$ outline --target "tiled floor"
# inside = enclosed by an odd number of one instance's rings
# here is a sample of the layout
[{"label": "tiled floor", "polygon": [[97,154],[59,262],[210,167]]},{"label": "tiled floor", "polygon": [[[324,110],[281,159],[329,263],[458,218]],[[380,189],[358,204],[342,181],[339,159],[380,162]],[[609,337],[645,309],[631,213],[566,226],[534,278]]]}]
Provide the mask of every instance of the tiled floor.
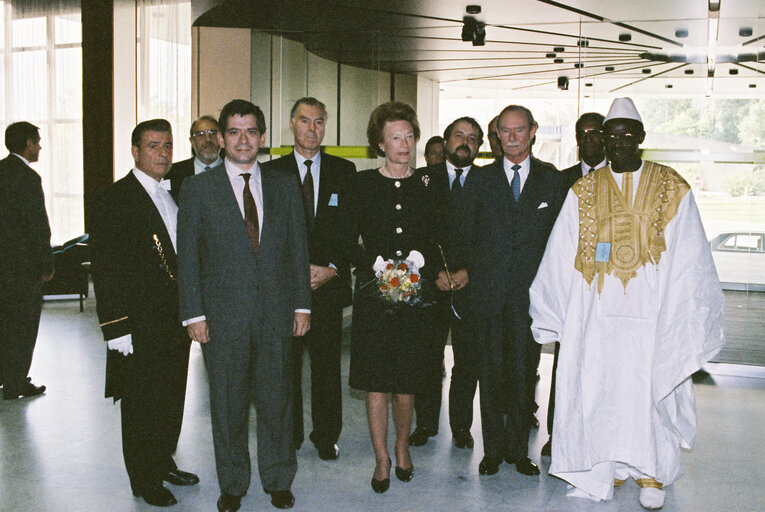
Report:
[{"label": "tiled floor", "polygon": [[[49,387],[44,396],[10,402],[0,400],[0,512],[135,511],[156,510],[132,496],[123,465],[120,441],[119,408],[103,397],[105,350],[94,313],[95,300],[90,298],[83,314],[78,313],[76,302],[46,302],[31,376],[35,382]],[[453,448],[443,412],[440,434],[423,447],[411,449],[416,471],[413,481],[405,484],[393,479],[388,493],[375,495],[369,484],[374,463],[365,417],[363,395],[344,389],[344,429],[339,443],[342,456],[332,463],[319,460],[311,444],[307,442],[298,453],[299,468],[293,488],[297,500],[294,511],[639,511],[638,489],[632,482],[617,491],[614,501],[599,504],[564,497],[566,484],[544,473],[539,477],[525,477],[515,472],[511,466],[503,465],[497,475],[479,478],[477,467],[481,457],[479,420],[474,421],[475,451]],[[696,385],[699,423],[695,450],[684,454],[685,475],[668,489],[665,511],[765,511],[762,462],[765,458],[765,379],[713,375],[699,380]],[[201,484],[190,488],[171,488],[180,502],[170,510],[214,512],[218,494],[212,450],[206,377],[198,347],[193,347],[184,426],[176,459],[181,468],[199,473]],[[243,500],[242,511],[273,510],[255,475],[249,494]],[[542,412],[546,408],[552,357],[544,354],[540,370],[542,377],[537,390]],[[532,435],[530,455],[545,469],[550,461],[537,456],[546,437],[542,414],[540,431]],[[252,428],[251,446],[254,453],[255,432]],[[451,364],[451,355],[447,348],[447,369]],[[347,353],[342,366],[347,375]],[[751,375],[763,375],[757,369]]]}]

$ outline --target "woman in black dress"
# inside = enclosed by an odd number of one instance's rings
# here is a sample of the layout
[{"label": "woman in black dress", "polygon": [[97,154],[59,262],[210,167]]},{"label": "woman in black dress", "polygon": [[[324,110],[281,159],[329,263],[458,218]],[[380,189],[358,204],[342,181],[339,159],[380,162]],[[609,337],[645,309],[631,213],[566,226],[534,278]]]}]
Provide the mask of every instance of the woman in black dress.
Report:
[{"label": "woman in black dress", "polygon": [[408,449],[408,440],[415,393],[420,392],[433,379],[430,373],[441,367],[430,360],[435,352],[429,345],[432,316],[431,308],[401,305],[392,309],[380,299],[372,265],[379,255],[384,259],[404,260],[412,250],[423,254],[424,264],[419,271],[424,283],[433,282],[443,263],[439,250],[441,223],[438,205],[426,174],[418,174],[409,166],[420,132],[415,112],[409,105],[399,102],[390,102],[377,107],[370,117],[367,133],[369,144],[386,160],[382,167],[359,172],[354,176],[344,211],[346,245],[349,259],[356,268],[356,289],[353,312],[350,385],[367,392],[366,404],[371,437],[376,457],[372,486],[376,492],[383,492],[389,488],[391,463],[387,447],[388,393],[392,393],[393,415],[396,432],[395,452],[397,477],[404,482],[411,480],[414,470]]}]

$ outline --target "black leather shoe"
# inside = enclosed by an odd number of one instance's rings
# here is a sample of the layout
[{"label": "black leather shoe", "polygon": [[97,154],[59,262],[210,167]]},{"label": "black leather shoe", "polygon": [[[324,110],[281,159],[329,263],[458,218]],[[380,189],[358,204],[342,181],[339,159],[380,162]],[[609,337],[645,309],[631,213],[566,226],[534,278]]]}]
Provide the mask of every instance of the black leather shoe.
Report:
[{"label": "black leather shoe", "polygon": [[482,460],[479,465],[479,474],[484,475],[492,475],[497,473],[499,469],[499,466],[502,462],[502,458],[494,458],[485,456]]},{"label": "black leather shoe", "polygon": [[28,378],[27,381],[20,390],[11,390],[8,386],[4,386],[3,391],[3,398],[6,400],[13,400],[22,397],[30,397],[40,395],[46,391],[46,386],[43,385],[39,386],[34,385]]},{"label": "black leather shoe", "polygon": [[414,472],[414,466],[408,469],[404,469],[397,466],[396,465],[395,470],[396,477],[403,482],[408,482],[412,480]]},{"label": "black leather shoe", "polygon": [[551,437],[550,437],[541,450],[541,456],[551,456]]},{"label": "black leather shoe", "polygon": [[339,456],[339,448],[337,444],[327,444],[321,443],[315,445],[318,452],[319,458],[323,460],[336,460]]},{"label": "black leather shoe", "polygon": [[530,476],[540,475],[540,471],[536,464],[527,457],[523,458],[514,462],[517,471],[522,474]]},{"label": "black leather shoe", "polygon": [[409,441],[409,446],[421,446],[425,445],[430,437],[437,435],[437,431],[427,427],[416,427],[414,431],[410,434]]},{"label": "black leather shoe", "polygon": [[378,480],[373,477],[371,481],[371,486],[376,493],[382,493],[386,492],[389,488],[390,484],[390,478],[386,478],[381,480]]},{"label": "black leather shoe", "polygon": [[173,485],[182,486],[188,486],[198,484],[200,480],[197,475],[187,472],[181,470],[176,467],[176,468],[170,470],[163,478],[163,480]]},{"label": "black leather shoe", "polygon": [[452,433],[455,446],[459,448],[474,448],[474,440],[469,430],[465,429],[455,429]]},{"label": "black leather shoe", "polygon": [[290,490],[282,490],[278,491],[272,491],[268,493],[271,495],[271,502],[273,506],[277,508],[282,509],[292,508],[295,502],[295,498]]},{"label": "black leather shoe", "polygon": [[240,509],[241,503],[241,497],[228,494],[222,494],[217,502],[217,508],[219,512],[235,512]]},{"label": "black leather shoe", "polygon": [[159,485],[136,491],[134,489],[134,495],[143,499],[148,504],[161,507],[170,506],[176,504],[177,501],[172,493],[166,488],[160,484]]}]

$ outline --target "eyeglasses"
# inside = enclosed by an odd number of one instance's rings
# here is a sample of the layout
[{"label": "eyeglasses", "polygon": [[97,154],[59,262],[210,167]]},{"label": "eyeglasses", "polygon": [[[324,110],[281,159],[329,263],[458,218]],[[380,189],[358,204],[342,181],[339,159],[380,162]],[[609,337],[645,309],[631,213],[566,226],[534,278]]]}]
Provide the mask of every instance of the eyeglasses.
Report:
[{"label": "eyeglasses", "polygon": [[587,130],[581,130],[577,133],[580,139],[585,139],[593,137],[600,137],[604,136],[602,130],[598,129],[591,129]]},{"label": "eyeglasses", "polygon": [[614,143],[618,141],[624,141],[629,143],[633,143],[637,141],[639,137],[635,134],[627,132],[621,133],[609,134],[605,135],[606,141],[609,142]]},{"label": "eyeglasses", "polygon": [[219,133],[219,129],[208,129],[206,130],[200,130],[193,133],[193,137],[198,138],[204,138],[209,135],[211,137],[215,137]]}]

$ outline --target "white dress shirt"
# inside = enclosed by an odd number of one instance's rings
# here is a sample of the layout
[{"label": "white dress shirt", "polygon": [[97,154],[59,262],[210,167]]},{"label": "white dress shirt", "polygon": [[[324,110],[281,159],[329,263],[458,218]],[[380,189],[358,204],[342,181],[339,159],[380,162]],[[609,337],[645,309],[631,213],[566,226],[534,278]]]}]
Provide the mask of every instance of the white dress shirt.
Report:
[{"label": "white dress shirt", "polygon": [[[522,166],[518,170],[520,177],[521,184],[520,185],[520,191],[522,192],[523,188],[528,177],[530,172],[530,155],[528,155],[525,160],[518,165]],[[503,161],[504,170],[509,184],[512,186],[512,180],[514,176],[514,172],[512,166],[517,164],[510,161],[505,157]]]},{"label": "white dress shirt", "polygon": [[176,250],[177,224],[177,214],[178,208],[169,191],[164,188],[159,182],[142,171],[136,168],[132,170],[134,175],[150,197],[161,216],[169,236],[173,245],[173,249]]},{"label": "white dress shirt", "polygon": [[299,154],[296,150],[293,150],[299,172],[301,185],[304,180],[307,170],[305,163],[306,160],[312,160],[311,171],[313,181],[314,195],[313,193],[314,207],[314,216],[315,216],[318,204],[319,186],[320,167],[321,161],[321,152],[319,152],[312,158],[308,159]]},{"label": "white dress shirt", "polygon": [[[456,177],[456,173],[455,169],[458,167],[454,166],[447,158],[446,163],[447,171],[449,179],[450,189],[452,188],[452,185]],[[473,164],[460,168],[464,170],[463,171],[460,181],[460,184],[463,188],[468,174]]]}]

